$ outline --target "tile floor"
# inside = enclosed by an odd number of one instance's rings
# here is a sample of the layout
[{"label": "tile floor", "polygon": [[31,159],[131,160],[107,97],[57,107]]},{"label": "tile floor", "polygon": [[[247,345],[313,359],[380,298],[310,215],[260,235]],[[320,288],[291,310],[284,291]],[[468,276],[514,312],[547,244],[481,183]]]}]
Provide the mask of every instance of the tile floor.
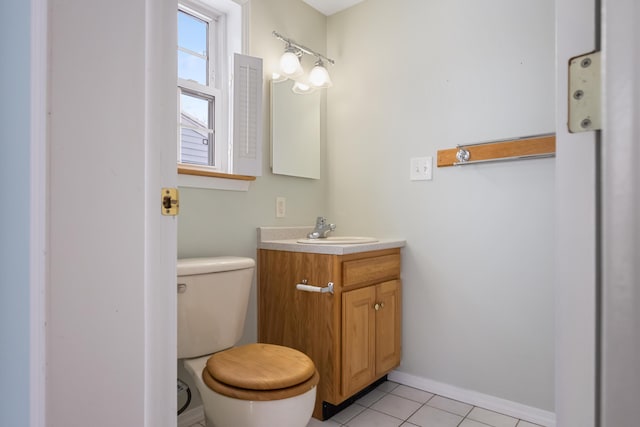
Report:
[{"label": "tile floor", "polygon": [[[324,422],[312,418],[306,427],[410,427],[414,426],[425,427],[541,427],[534,424],[468,404],[450,399],[424,391],[387,381],[343,410]],[[203,423],[195,424],[190,427],[205,427]]]}]

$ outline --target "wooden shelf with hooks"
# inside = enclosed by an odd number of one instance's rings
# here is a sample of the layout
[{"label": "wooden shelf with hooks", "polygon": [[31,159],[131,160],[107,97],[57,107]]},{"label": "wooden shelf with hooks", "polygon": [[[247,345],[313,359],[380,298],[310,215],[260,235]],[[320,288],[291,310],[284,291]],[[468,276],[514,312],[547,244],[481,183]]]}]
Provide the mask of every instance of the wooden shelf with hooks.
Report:
[{"label": "wooden shelf with hooks", "polygon": [[[462,144],[455,148],[449,149],[439,150],[437,158],[437,167],[443,167],[483,163],[503,161],[531,159],[536,158],[555,157],[555,134],[544,135],[505,140],[488,142],[473,144]],[[465,151],[467,155],[465,161],[464,158]]]}]

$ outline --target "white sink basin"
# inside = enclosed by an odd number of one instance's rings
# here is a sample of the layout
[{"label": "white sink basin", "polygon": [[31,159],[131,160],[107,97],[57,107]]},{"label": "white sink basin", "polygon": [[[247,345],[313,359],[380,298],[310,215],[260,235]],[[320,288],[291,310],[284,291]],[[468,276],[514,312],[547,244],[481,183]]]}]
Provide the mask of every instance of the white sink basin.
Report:
[{"label": "white sink basin", "polygon": [[368,237],[341,236],[330,236],[332,237],[314,239],[306,238],[297,240],[298,243],[308,244],[329,245],[359,244],[374,243],[378,241],[377,239]]}]

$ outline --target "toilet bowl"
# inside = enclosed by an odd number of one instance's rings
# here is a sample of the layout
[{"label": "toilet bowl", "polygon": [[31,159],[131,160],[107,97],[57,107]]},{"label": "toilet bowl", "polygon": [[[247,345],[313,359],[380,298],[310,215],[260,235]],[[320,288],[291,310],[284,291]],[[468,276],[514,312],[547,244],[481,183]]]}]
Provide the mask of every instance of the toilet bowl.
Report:
[{"label": "toilet bowl", "polygon": [[284,347],[266,344],[251,344],[220,352],[213,355],[184,361],[185,367],[195,380],[203,402],[207,426],[222,427],[302,427],[307,425],[314,407],[319,376],[312,361],[303,353]]},{"label": "toilet bowl", "polygon": [[202,399],[207,427],[306,427],[314,407],[319,376],[311,359],[303,353],[297,350],[273,344],[257,343],[233,347],[239,340],[242,334],[255,263],[251,258],[220,257],[178,260],[178,356],[193,379]]}]

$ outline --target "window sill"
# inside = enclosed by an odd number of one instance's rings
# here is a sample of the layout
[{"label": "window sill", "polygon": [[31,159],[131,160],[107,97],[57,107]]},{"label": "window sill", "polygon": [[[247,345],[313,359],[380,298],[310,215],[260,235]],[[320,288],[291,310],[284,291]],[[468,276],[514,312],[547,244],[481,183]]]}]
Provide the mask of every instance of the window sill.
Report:
[{"label": "window sill", "polygon": [[251,181],[255,181],[256,177],[253,176],[230,174],[212,171],[206,168],[193,165],[178,164],[178,187],[188,187],[225,190],[238,191],[248,191],[249,185]]}]

